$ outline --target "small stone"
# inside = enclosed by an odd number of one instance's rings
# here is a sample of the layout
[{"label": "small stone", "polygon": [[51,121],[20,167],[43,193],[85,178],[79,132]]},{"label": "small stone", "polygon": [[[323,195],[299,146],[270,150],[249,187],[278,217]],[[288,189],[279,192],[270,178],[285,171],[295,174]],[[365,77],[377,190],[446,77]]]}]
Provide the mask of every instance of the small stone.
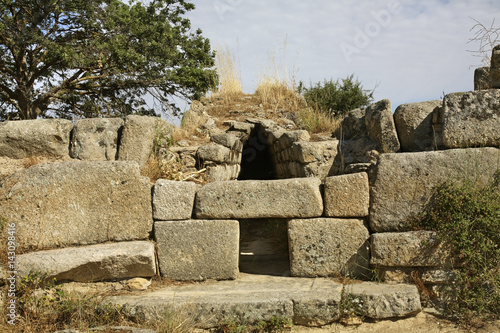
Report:
[{"label": "small stone", "polygon": [[143,278],[134,278],[127,281],[126,282],[126,288],[127,288],[132,291],[138,291],[147,290],[147,288],[151,285],[151,281]]}]

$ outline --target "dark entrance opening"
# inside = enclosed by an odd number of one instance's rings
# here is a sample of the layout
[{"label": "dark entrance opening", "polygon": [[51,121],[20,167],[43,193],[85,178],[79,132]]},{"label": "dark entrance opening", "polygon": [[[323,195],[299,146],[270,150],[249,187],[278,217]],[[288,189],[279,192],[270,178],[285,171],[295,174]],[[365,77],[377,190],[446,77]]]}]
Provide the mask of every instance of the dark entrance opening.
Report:
[{"label": "dark entrance opening", "polygon": [[240,250],[239,269],[241,273],[281,276],[290,276],[289,252],[288,247],[287,220],[281,219],[257,219],[255,220],[243,220],[239,221],[240,227]]},{"label": "dark entrance opening", "polygon": [[266,137],[264,128],[259,124],[255,124],[247,140],[244,142],[242,154],[241,169],[238,180],[265,180],[276,179],[276,171],[270,145]]}]

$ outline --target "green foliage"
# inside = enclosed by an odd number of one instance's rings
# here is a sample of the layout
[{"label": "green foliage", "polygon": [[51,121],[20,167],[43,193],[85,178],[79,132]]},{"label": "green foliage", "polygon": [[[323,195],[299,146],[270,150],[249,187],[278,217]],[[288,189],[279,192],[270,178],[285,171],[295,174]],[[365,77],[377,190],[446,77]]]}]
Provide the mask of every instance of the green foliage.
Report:
[{"label": "green foliage", "polygon": [[301,81],[297,90],[299,94],[302,94],[308,105],[316,109],[334,116],[340,116],[344,115],[349,111],[361,107],[366,106],[373,101],[373,96],[374,90],[370,91],[364,90],[360,81],[354,79],[354,74],[343,79],[335,81],[331,79],[322,83],[319,82],[306,89]]},{"label": "green foliage", "polygon": [[[129,5],[119,0],[1,0],[0,5],[0,83],[0,119],[12,118],[31,119],[54,116],[66,118],[123,115],[132,113],[153,114],[166,109],[178,111],[171,97],[175,96],[185,99],[197,99],[205,93],[214,77],[214,54],[211,50],[209,40],[201,36],[201,30],[192,31],[190,21],[182,16],[188,11],[194,9],[194,5],[182,0],[131,1]],[[147,93],[155,98],[155,107],[148,106],[144,98]]]},{"label": "green foliage", "polygon": [[455,285],[449,287],[444,298],[444,309],[447,314],[465,322],[492,317],[498,318],[500,313],[500,186],[500,172],[497,172],[494,180],[487,187],[476,187],[472,181],[465,181],[461,184],[447,182],[438,187],[432,200],[428,211],[418,223],[418,227],[437,231],[441,239],[451,245],[457,256],[458,261],[454,267],[456,275]]}]

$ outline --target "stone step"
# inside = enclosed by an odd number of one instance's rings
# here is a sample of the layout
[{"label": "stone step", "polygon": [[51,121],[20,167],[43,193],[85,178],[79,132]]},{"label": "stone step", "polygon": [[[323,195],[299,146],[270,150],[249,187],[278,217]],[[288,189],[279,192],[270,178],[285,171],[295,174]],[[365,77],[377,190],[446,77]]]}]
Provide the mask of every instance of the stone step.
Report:
[{"label": "stone step", "polygon": [[171,286],[145,294],[108,297],[105,301],[122,307],[135,320],[157,320],[178,311],[195,317],[200,328],[210,328],[219,326],[223,323],[244,323],[248,324],[271,320],[275,317],[290,318],[295,325],[322,326],[338,321],[343,311],[352,312],[353,300],[359,299],[362,304],[361,313],[375,319],[387,318],[388,313],[393,318],[415,314],[421,311],[420,298],[416,287],[411,285],[385,285],[366,282],[344,286],[330,278],[300,278],[245,274],[240,273],[238,279],[231,281],[208,281],[201,283]]}]

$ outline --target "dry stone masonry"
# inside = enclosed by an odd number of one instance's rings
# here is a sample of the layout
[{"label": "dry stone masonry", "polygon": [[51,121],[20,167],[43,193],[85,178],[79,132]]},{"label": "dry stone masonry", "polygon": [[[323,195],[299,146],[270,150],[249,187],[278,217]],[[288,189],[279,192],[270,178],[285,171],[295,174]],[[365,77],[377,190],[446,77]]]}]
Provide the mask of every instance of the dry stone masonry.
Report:
[{"label": "dry stone masonry", "polygon": [[[229,280],[173,287],[138,296],[116,296],[109,299],[116,304],[127,304],[132,318],[145,319],[157,316],[161,307],[194,305],[199,321],[208,328],[228,319],[250,322],[269,320],[274,316],[291,317],[296,324],[315,326],[325,325],[339,319],[341,303],[357,304],[358,312],[369,318],[379,319],[409,316],[422,310],[421,298],[412,278],[417,271],[422,282],[432,291],[453,282],[452,255],[446,245],[438,241],[435,232],[412,230],[412,219],[424,212],[435,187],[450,179],[485,184],[500,167],[500,91],[493,89],[445,95],[444,100],[399,105],[393,116],[389,100],[382,100],[366,108],[350,111],[343,121],[340,132],[331,137],[315,136],[296,128],[292,120],[284,118],[278,121],[252,117],[226,121],[221,129],[215,120],[206,114],[204,103],[194,102],[186,117],[200,122],[210,141],[191,145],[185,139],[166,149],[172,128],[164,121],[151,117],[129,116],[124,119],[82,119],[74,123],[63,120],[11,121],[0,123],[0,157],[12,161],[43,157],[57,161],[0,173],[0,217],[16,224],[17,270],[21,276],[32,271],[44,271],[58,280],[88,282],[160,275],[171,280],[186,281]],[[208,183],[203,186],[194,183],[160,179],[153,184],[140,173],[153,151],[165,161],[180,161],[187,170],[204,172]],[[258,255],[281,276],[261,276],[249,274],[242,263],[251,264]],[[368,281],[375,275],[386,284],[367,282],[343,285],[327,278],[345,276]],[[496,53],[488,74],[488,87],[496,87],[498,57]],[[251,295],[244,301],[237,300],[234,288],[241,288]],[[277,247],[286,261],[284,269],[275,262]],[[284,227],[258,230],[250,236],[246,231],[268,225]]]}]

